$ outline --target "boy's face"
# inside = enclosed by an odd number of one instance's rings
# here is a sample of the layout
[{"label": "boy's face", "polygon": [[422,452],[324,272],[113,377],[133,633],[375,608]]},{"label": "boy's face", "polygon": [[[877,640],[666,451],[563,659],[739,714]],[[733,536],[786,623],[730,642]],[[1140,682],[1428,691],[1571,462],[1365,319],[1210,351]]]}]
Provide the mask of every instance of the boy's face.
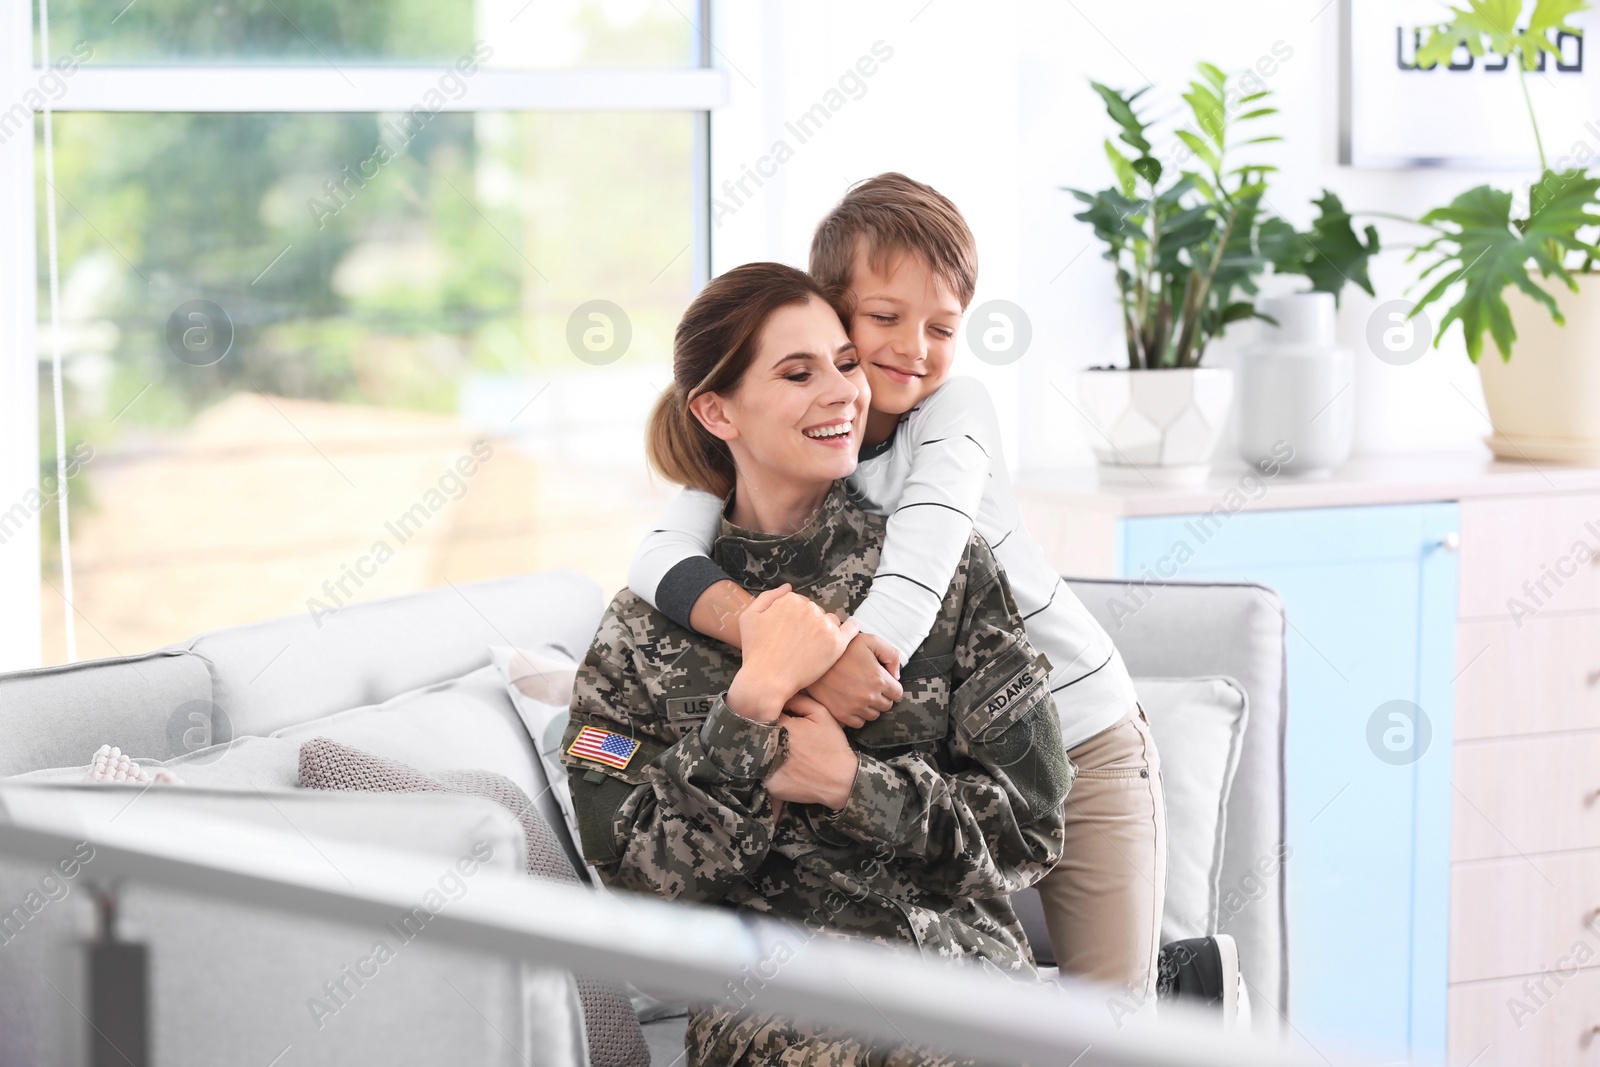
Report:
[{"label": "boy's face", "polygon": [[850,332],[870,382],[872,409],[896,415],[907,412],[947,379],[953,357],[963,309],[958,299],[932,271],[922,256],[910,252],[892,255],[881,272],[871,267],[865,239],[857,243],[849,284],[856,303]]}]

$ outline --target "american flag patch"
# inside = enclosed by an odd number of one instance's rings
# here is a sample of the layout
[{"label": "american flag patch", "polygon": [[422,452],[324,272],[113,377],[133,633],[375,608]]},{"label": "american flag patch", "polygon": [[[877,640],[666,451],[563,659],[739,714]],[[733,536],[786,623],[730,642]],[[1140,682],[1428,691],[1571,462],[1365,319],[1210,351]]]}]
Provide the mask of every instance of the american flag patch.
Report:
[{"label": "american flag patch", "polygon": [[599,762],[624,770],[642,744],[638,741],[610,731],[586,725],[580,732],[567,750],[569,755]]}]

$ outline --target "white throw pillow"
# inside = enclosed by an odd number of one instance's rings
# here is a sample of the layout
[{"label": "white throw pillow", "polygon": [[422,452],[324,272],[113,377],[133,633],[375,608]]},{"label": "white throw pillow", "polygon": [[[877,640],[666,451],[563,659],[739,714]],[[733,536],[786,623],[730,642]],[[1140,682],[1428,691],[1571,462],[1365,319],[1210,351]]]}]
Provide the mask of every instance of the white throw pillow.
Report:
[{"label": "white throw pillow", "polygon": [[490,646],[489,652],[494,665],[498,669],[515,708],[542,762],[552,795],[562,813],[570,839],[575,844],[581,840],[577,826],[565,769],[560,759],[561,741],[569,721],[569,712],[578,664],[561,651],[549,646],[536,649],[520,649],[508,646]]},{"label": "white throw pillow", "polygon": [[500,683],[498,672],[488,665],[465,675],[393,697],[385,703],[354,708],[277,730],[271,736],[299,744],[318,736],[405,764],[427,773],[461,770],[487,770],[507,777],[532,798],[543,791],[545,783],[534,762],[534,752]]},{"label": "white throw pillow", "polygon": [[[537,751],[550,785],[549,791],[562,814],[570,844],[576,855],[581,856],[580,838],[565,769],[560,759],[562,739],[567,726],[578,664],[563,651],[547,645],[536,649],[520,649],[508,646],[490,646],[490,657],[504,679],[508,693]],[[660,999],[629,983],[627,988],[640,1023],[686,1014],[686,1002]],[[575,865],[597,890],[606,891],[606,887],[580,859]]]},{"label": "white throw pillow", "polygon": [[1248,712],[1246,693],[1235,680],[1223,676],[1191,679],[1136,678],[1133,682],[1159,751],[1167,815],[1167,883],[1161,942],[1212,934],[1217,930],[1228,799],[1239,761]]},{"label": "white throw pillow", "polygon": [[[531,739],[508,695],[499,670],[491,664],[462,676],[399,695],[381,704],[352,709],[278,730],[271,736],[301,743],[318,736],[408,765],[429,774],[465,770],[487,770],[509,778],[528,795],[547,823],[554,829],[570,818],[570,802],[566,802],[565,774],[548,780]],[[561,832],[562,843],[575,867],[587,876],[575,838]],[[555,781],[560,789],[550,788],[549,781]]]}]

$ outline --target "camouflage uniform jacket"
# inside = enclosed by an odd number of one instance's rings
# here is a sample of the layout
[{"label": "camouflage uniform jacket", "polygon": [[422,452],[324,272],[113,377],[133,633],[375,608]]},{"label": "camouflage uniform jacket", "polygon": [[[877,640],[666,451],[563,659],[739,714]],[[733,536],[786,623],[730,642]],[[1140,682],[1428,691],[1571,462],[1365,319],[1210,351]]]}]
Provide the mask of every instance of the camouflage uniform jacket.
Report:
[{"label": "camouflage uniform jacket", "polygon": [[[731,712],[723,698],[740,664],[739,651],[677,625],[628,590],[614,598],[577,678],[570,723],[562,746],[586,857],[608,885],[675,899],[730,905],[883,943],[916,943],[927,956],[979,956],[1007,970],[1031,971],[1032,960],[1007,895],[1037,882],[1059,860],[1063,845],[1063,804],[1075,771],[1065,754],[1047,682],[1050,664],[1030,647],[1007,584],[986,542],[973,535],[928,639],[902,669],[903,698],[877,720],[846,733],[860,761],[846,806],[836,813],[820,805],[786,804],[778,817],[763,781],[783,752],[782,725],[760,725]],[[828,610],[845,615],[864,598],[877,567],[885,520],[857,508],[840,482],[806,528],[787,538],[744,531],[724,521],[713,550],[716,563],[753,593],[787,582]],[[623,769],[567,752],[585,724],[626,735],[642,743]]]}]

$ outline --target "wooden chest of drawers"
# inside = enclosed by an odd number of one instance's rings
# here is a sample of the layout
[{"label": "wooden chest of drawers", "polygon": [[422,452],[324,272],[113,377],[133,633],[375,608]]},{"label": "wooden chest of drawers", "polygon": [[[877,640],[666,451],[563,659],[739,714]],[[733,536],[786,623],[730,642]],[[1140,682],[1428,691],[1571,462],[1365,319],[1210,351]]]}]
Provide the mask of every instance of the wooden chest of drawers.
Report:
[{"label": "wooden chest of drawers", "polygon": [[1574,493],[1466,500],[1462,502],[1454,781],[1448,1060],[1457,1067],[1600,1065],[1600,494]]}]

